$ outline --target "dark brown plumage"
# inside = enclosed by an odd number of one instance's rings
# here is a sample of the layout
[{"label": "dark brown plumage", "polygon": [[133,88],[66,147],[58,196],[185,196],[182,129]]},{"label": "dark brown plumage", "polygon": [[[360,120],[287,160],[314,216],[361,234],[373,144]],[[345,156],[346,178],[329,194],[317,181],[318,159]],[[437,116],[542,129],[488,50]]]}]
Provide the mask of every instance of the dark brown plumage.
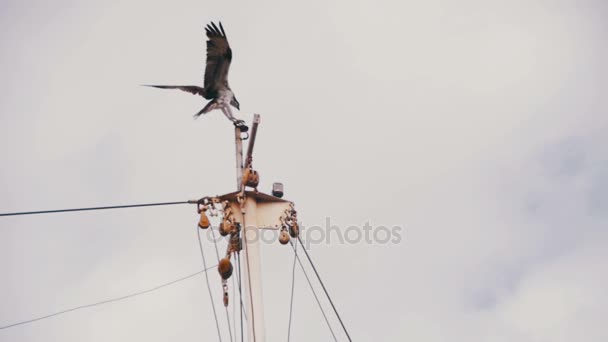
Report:
[{"label": "dark brown plumage", "polygon": [[232,114],[229,106],[231,105],[240,110],[240,105],[231,90],[228,83],[228,76],[231,60],[232,62],[232,51],[229,45],[223,26],[220,21],[219,27],[212,22],[205,27],[205,29],[208,39],[206,43],[207,51],[207,56],[204,77],[204,88],[191,85],[186,86],[182,85],[145,85],[147,86],[165,89],[177,89],[201,96],[206,99],[211,100],[202,110],[195,114],[195,118],[214,109],[221,109],[228,118],[235,122],[237,121]]}]

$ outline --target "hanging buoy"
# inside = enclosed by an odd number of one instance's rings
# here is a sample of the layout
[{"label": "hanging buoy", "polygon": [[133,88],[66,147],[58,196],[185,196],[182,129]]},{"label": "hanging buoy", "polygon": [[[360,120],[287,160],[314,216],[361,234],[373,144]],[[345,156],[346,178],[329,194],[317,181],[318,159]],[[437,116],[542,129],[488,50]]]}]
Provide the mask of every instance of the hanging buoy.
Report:
[{"label": "hanging buoy", "polygon": [[200,209],[200,219],[198,225],[201,229],[206,229],[210,226],[210,222],[208,217],[206,214],[206,210],[204,207],[201,211]]},{"label": "hanging buoy", "polygon": [[279,242],[284,245],[288,243],[290,239],[290,237],[286,230],[281,230],[279,237]]},{"label": "hanging buoy", "polygon": [[233,271],[233,267],[229,259],[228,258],[224,258],[222,259],[221,259],[218,265],[218,271],[224,280],[228,279],[231,275]]}]

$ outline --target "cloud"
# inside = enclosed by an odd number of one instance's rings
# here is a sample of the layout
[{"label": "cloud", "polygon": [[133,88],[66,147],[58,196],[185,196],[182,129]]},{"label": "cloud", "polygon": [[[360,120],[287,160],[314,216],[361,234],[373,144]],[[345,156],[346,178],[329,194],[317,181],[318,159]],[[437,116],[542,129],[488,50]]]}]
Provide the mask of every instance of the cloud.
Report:
[{"label": "cloud", "polygon": [[[232,191],[235,186],[233,127],[217,112],[193,122],[191,115],[203,106],[202,100],[185,94],[144,89],[138,84],[154,82],[201,83],[204,54],[202,24],[221,18],[235,50],[230,83],[243,106],[240,116],[249,120],[254,112],[263,114],[253,163],[261,175],[260,190],[268,190],[273,181],[283,181],[287,198],[293,200],[305,225],[323,225],[327,216],[337,226],[371,224],[404,227],[402,242],[395,245],[314,245],[311,254],[353,338],[357,340],[504,341],[606,340],[601,318],[606,316],[606,273],[603,269],[608,201],[605,78],[605,6],[597,2],[547,2],[495,4],[480,1],[407,3],[348,2],[284,4],[183,1],[178,4],[146,3],[63,4],[49,7],[41,3],[11,4],[5,13],[0,71],[7,78],[0,99],[1,208],[6,211],[190,199]],[[176,207],[0,219],[0,266],[7,280],[0,283],[0,322],[12,322],[126,293],[192,273],[202,267],[195,239],[197,215],[193,207]],[[144,339],[151,340],[214,338],[214,324],[205,283],[194,279],[148,296],[0,332],[0,341]],[[263,280],[268,340],[282,340],[286,333],[292,254],[287,247],[276,244],[263,246]],[[297,275],[293,340],[325,340],[330,336],[301,273]],[[211,288],[218,297],[221,286],[214,273]],[[334,316],[329,320],[343,339]]]}]

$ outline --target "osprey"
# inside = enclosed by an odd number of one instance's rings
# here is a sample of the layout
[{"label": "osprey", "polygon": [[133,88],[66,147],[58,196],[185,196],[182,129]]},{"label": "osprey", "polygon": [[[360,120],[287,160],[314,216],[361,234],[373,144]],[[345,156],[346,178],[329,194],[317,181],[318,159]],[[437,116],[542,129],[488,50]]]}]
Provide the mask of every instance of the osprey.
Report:
[{"label": "osprey", "polygon": [[210,101],[206,104],[204,108],[194,115],[195,119],[201,115],[209,112],[215,109],[220,109],[234,124],[242,124],[242,120],[237,120],[233,115],[230,106],[231,105],[240,110],[240,105],[228,84],[228,74],[230,65],[232,58],[232,52],[227,39],[223,26],[219,22],[219,28],[212,22],[205,27],[206,34],[208,38],[207,43],[207,57],[204,78],[204,88],[190,85],[145,85],[147,86],[165,89],[177,89],[201,96]]}]

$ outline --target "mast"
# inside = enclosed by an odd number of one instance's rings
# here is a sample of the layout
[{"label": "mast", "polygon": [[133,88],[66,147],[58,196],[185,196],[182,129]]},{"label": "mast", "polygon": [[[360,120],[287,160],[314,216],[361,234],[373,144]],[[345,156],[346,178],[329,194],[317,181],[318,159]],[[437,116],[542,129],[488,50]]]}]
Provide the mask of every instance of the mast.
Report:
[{"label": "mast", "polygon": [[235,143],[236,149],[235,153],[236,157],[236,177],[237,191],[241,190],[242,179],[243,167],[243,158],[242,153],[243,155],[242,139],[241,135],[247,129],[241,129],[247,126],[235,125]]},{"label": "mast", "polygon": [[261,266],[259,242],[259,229],[256,224],[255,220],[257,216],[257,206],[256,199],[248,196],[245,201],[244,212],[244,219],[243,242],[245,262],[244,261],[245,277],[244,275],[245,282],[248,324],[248,341],[257,342],[265,342],[265,336],[264,313],[262,295],[261,272]]},{"label": "mast", "polygon": [[258,124],[260,123],[260,114],[254,114],[252,129],[249,141],[246,162],[243,166],[241,126],[235,126],[236,157],[237,179],[237,189],[240,193],[241,203],[240,203],[242,218],[242,240],[243,238],[245,292],[248,322],[247,326],[248,332],[248,341],[255,342],[265,342],[265,330],[261,280],[261,266],[259,242],[259,231],[257,215],[257,200],[255,196],[247,196],[245,193],[245,186],[243,183],[243,167],[251,168],[253,147],[254,147]]}]

